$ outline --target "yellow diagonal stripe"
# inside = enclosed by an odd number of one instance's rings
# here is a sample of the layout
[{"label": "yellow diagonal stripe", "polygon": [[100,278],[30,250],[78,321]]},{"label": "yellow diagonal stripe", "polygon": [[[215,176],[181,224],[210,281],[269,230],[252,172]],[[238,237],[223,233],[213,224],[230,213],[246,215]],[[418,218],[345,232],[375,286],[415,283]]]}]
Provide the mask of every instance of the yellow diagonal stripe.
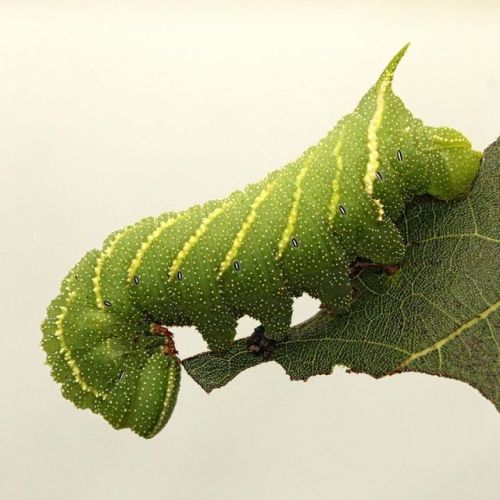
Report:
[{"label": "yellow diagonal stripe", "polygon": [[366,193],[371,196],[373,193],[373,185],[379,165],[378,138],[378,131],[381,125],[385,103],[385,92],[391,81],[392,74],[389,73],[380,83],[376,99],[376,108],[368,126],[367,138],[368,142],[367,144],[369,154],[365,174],[363,179]]},{"label": "yellow diagonal stripe", "polygon": [[70,307],[76,296],[76,292],[73,291],[69,292],[66,304],[60,307],[60,313],[57,317],[55,325],[56,326],[55,335],[59,341],[60,345],[60,353],[63,354],[64,358],[70,369],[74,378],[83,390],[87,392],[91,392],[94,396],[98,397],[105,398],[107,394],[101,393],[89,385],[82,379],[80,371],[66,342],[64,334],[64,321],[68,312],[68,307]]},{"label": "yellow diagonal stripe", "polygon": [[179,214],[178,216],[170,218],[165,221],[162,221],[158,227],[153,231],[148,236],[142,243],[134,258],[132,260],[128,270],[128,281],[131,283],[144,257],[148,250],[156,239],[169,227],[173,225],[180,218]]},{"label": "yellow diagonal stripe", "polygon": [[379,199],[375,199],[373,200],[377,208],[377,220],[382,222],[384,214],[384,210],[383,205]]},{"label": "yellow diagonal stripe", "polygon": [[275,257],[276,261],[280,259],[289,242],[294,230],[296,223],[301,199],[303,193],[302,186],[302,182],[308,171],[312,162],[313,154],[309,154],[306,158],[303,165],[298,174],[295,181],[295,187],[291,209],[287,220],[287,224],[283,232],[280,240],[278,244],[278,249]]},{"label": "yellow diagonal stripe", "polygon": [[110,242],[107,246],[99,255],[97,259],[95,268],[94,272],[94,276],[92,280],[94,285],[94,292],[96,299],[96,303],[98,308],[103,309],[104,307],[101,285],[102,270],[104,265],[105,260],[111,255],[116,245],[124,235],[127,231],[127,229],[124,229],[117,234]]},{"label": "yellow diagonal stripe", "polygon": [[340,181],[343,168],[343,162],[342,157],[340,154],[340,150],[342,146],[342,135],[340,135],[339,139],[335,146],[334,151],[334,155],[336,163],[335,175],[331,185],[332,191],[332,195],[330,203],[329,217],[330,225],[336,217],[338,211],[338,207],[340,196]]},{"label": "yellow diagonal stripe", "polygon": [[231,203],[230,201],[226,201],[219,207],[215,209],[203,219],[200,225],[197,229],[186,242],[173,261],[168,275],[171,282],[174,279],[182,264],[192,249],[197,243],[206,231],[211,223],[224,212]]},{"label": "yellow diagonal stripe", "polygon": [[255,221],[257,216],[257,210],[270,194],[276,183],[276,180],[268,182],[266,185],[252,203],[249,211],[245,220],[241,226],[234,240],[230,249],[227,253],[224,260],[221,262],[218,277],[220,278],[236,257],[241,246],[245,238]]}]

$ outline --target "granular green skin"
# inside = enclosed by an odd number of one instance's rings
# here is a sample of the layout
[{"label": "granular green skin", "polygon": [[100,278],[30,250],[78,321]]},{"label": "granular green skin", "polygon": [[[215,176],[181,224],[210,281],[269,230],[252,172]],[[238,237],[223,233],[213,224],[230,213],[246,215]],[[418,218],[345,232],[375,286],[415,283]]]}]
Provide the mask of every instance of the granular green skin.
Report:
[{"label": "granular green skin", "polygon": [[331,309],[346,310],[351,302],[350,263],[360,257],[383,265],[399,262],[405,250],[394,222],[410,199],[424,192],[446,200],[467,192],[477,171],[481,154],[472,150],[469,141],[454,129],[428,127],[411,115],[391,89],[394,72],[407,47],[403,48],[391,61],[374,86],[364,96],[354,112],[344,117],[318,144],[308,149],[300,158],[231,196],[183,211],[146,218],[107,237],[102,250],[89,252],[64,280],[60,295],[50,304],[43,326],[43,344],[54,378],[63,385],[63,394],[77,405],[100,413],[116,428],[128,427],[143,437],[152,437],[166,424],[175,404],[181,376],[177,357],[167,349],[166,338],[157,334],[152,325],[194,325],[214,351],[227,347],[235,337],[237,320],[247,314],[261,322],[268,337],[281,340],[290,329],[293,298],[307,292]]}]

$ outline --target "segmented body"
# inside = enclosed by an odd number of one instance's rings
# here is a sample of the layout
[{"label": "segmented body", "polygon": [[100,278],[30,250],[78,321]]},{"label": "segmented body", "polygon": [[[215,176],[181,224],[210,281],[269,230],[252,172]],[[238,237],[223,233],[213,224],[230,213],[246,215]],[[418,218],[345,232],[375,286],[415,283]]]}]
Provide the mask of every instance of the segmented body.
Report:
[{"label": "segmented body", "polygon": [[212,349],[223,349],[234,339],[237,319],[248,314],[261,322],[268,338],[283,339],[290,327],[293,298],[306,292],[337,312],[348,307],[351,300],[349,265],[358,256],[384,265],[399,262],[405,249],[394,222],[409,199],[426,192],[447,199],[467,190],[478,168],[479,156],[464,137],[450,129],[432,129],[413,117],[391,90],[392,77],[406,47],[397,54],[355,110],[341,120],[327,136],[292,163],[223,200],[214,201],[179,212],[143,220],[109,236],[101,251],[91,251],[64,280],[61,295],[51,304],[44,326],[44,345],[56,380],[63,383],[63,393],[79,406],[92,408],[118,427],[128,427],[148,438],[164,426],[175,404],[180,375],[178,361],[155,325],[195,325]]}]

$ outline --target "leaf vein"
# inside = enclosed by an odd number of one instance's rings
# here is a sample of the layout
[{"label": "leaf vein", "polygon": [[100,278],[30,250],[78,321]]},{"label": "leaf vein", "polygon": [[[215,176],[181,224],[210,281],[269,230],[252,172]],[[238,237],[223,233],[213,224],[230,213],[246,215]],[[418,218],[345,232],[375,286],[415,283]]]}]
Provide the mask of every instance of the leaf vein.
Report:
[{"label": "leaf vein", "polygon": [[428,347],[412,354],[398,365],[397,370],[403,369],[414,361],[434,351],[442,348],[448,343],[479,322],[486,319],[491,314],[497,310],[500,306],[500,301],[497,302],[481,312],[481,313],[475,316],[445,337]]}]

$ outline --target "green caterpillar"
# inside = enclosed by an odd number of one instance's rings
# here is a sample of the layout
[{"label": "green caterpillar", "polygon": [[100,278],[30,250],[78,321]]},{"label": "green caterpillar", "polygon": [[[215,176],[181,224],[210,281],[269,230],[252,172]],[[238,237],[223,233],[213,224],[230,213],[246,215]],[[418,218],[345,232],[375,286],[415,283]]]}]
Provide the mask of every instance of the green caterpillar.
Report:
[{"label": "green caterpillar", "polygon": [[43,326],[43,344],[54,379],[62,385],[62,394],[80,407],[99,413],[115,428],[127,427],[145,438],[153,437],[168,421],[176,401],[180,380],[180,365],[167,325],[195,325],[211,349],[224,349],[234,340],[238,318],[248,314],[262,323],[267,337],[281,340],[288,332],[291,321],[293,298],[305,292],[337,312],[347,309],[351,302],[350,265],[359,257],[382,265],[400,262],[405,246],[394,223],[408,200],[425,193],[447,200],[467,192],[478,170],[481,156],[463,135],[453,129],[428,127],[411,115],[391,89],[393,74],[408,46],[399,51],[352,113],[344,117],[318,144],[308,149],[299,159],[225,199],[194,206],[185,211],[147,218],[109,235],[101,250],[91,250],[70,272],[62,283],[60,295],[50,304]]}]

